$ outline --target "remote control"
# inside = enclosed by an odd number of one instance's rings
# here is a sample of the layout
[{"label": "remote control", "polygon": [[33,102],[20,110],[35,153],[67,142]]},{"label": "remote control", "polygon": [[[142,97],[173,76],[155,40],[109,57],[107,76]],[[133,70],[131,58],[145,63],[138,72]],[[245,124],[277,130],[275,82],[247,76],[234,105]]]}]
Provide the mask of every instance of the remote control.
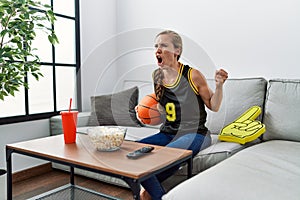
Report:
[{"label": "remote control", "polygon": [[127,157],[131,159],[135,159],[147,154],[148,153],[150,152],[155,148],[151,146],[146,146],[144,147],[143,147],[127,154]]}]

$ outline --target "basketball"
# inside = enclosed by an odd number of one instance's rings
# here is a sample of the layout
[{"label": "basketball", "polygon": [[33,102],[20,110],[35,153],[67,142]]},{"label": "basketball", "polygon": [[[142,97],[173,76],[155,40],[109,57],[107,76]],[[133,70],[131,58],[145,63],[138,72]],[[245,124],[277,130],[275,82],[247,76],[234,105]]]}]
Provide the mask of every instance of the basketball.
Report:
[{"label": "basketball", "polygon": [[161,115],[157,108],[157,106],[158,102],[157,102],[155,94],[154,93],[152,94],[146,95],[139,103],[137,108],[138,116],[140,119],[142,123],[152,125],[157,125],[161,123],[162,122],[161,117]]}]

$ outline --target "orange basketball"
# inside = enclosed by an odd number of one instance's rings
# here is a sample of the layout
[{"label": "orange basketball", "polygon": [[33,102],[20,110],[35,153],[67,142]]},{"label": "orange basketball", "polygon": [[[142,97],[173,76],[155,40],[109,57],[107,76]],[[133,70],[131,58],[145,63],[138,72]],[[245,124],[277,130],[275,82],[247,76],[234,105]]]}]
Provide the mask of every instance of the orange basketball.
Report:
[{"label": "orange basketball", "polygon": [[155,94],[154,93],[152,94],[146,95],[139,103],[138,108],[137,106],[138,116],[143,123],[146,124],[153,125],[157,125],[161,123],[161,115],[157,108],[157,106],[158,102],[157,102]]}]

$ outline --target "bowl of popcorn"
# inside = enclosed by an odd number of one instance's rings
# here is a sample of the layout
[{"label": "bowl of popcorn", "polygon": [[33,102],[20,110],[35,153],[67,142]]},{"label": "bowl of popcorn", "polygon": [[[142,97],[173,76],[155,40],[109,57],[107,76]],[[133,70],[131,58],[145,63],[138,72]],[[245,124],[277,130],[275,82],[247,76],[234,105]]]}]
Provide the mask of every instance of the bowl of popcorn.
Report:
[{"label": "bowl of popcorn", "polygon": [[102,151],[114,151],[119,149],[123,142],[126,134],[127,129],[125,128],[117,127],[97,126],[98,127],[93,127],[88,129],[87,132],[89,137],[91,141],[94,145],[97,150]]}]

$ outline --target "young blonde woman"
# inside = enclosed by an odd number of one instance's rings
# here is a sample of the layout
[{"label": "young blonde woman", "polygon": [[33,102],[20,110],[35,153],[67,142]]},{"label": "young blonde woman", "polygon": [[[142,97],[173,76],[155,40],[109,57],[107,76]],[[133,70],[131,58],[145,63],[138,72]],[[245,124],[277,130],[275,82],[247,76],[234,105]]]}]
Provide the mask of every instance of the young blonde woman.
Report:
[{"label": "young blonde woman", "polygon": [[[157,61],[158,68],[153,73],[154,90],[159,104],[158,109],[166,116],[164,122],[160,128],[160,132],[156,134],[138,141],[144,143],[192,150],[194,155],[211,144],[211,138],[208,130],[205,125],[207,114],[205,110],[205,106],[212,111],[218,111],[222,101],[223,85],[228,76],[227,72],[222,69],[216,70],[215,77],[216,86],[214,92],[210,89],[204,76],[200,71],[178,61],[182,52],[182,40],[179,34],[169,29],[158,34],[155,39],[155,54]],[[145,180],[141,183],[144,189],[141,192],[141,199],[146,199],[159,200],[165,193],[164,189],[160,183],[173,174],[178,170],[179,166]]]}]

